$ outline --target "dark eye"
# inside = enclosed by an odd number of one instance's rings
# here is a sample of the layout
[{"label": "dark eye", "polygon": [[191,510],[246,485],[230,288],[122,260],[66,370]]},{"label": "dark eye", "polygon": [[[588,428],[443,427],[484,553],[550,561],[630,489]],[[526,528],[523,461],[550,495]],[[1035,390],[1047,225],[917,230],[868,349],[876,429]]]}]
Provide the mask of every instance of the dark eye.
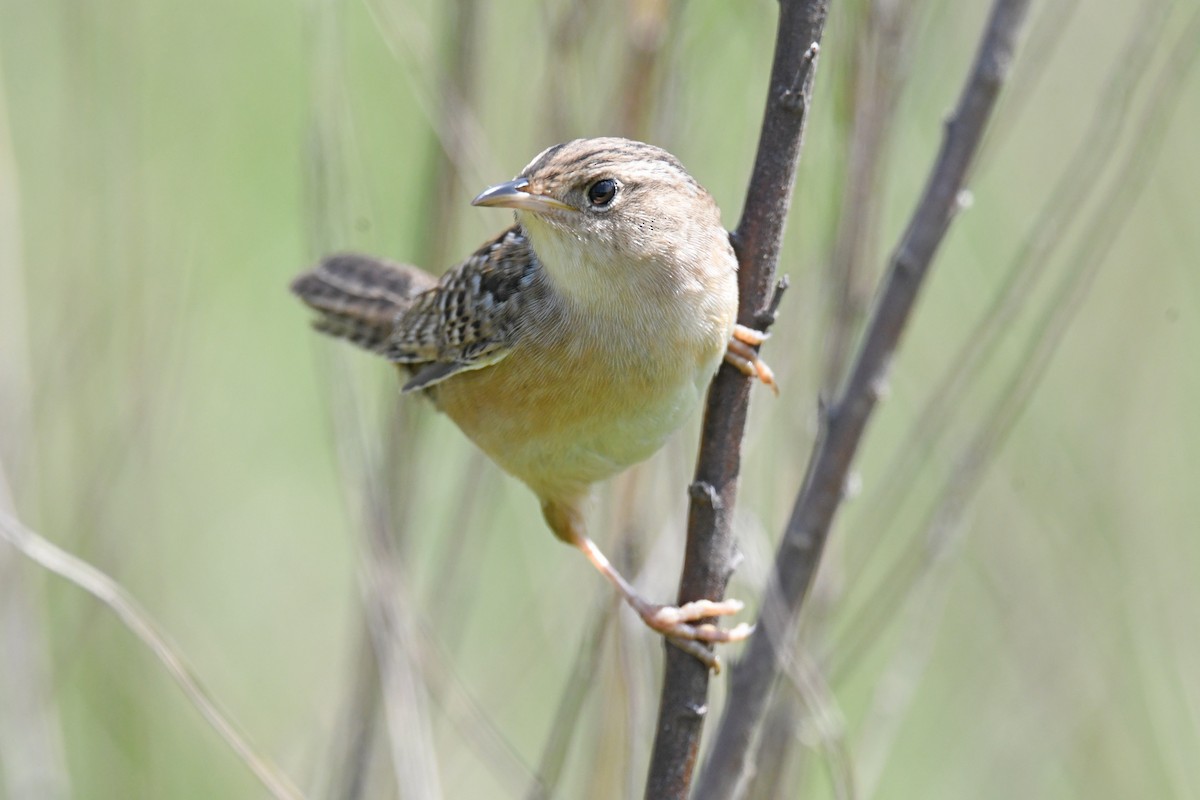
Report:
[{"label": "dark eye", "polygon": [[615,180],[606,178],[596,181],[587,191],[587,196],[590,203],[594,206],[600,207],[608,205],[614,198],[618,188]]}]

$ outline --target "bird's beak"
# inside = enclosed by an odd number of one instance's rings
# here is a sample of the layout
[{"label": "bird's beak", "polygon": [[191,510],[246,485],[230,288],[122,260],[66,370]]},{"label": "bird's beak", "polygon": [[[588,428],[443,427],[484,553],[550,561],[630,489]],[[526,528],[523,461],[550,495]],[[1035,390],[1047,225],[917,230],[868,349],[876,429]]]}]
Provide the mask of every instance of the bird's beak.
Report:
[{"label": "bird's beak", "polygon": [[536,212],[544,212],[558,210],[574,210],[572,207],[549,196],[532,193],[529,189],[529,181],[524,178],[519,178],[490,187],[478,195],[472,202],[472,206],[505,207]]}]

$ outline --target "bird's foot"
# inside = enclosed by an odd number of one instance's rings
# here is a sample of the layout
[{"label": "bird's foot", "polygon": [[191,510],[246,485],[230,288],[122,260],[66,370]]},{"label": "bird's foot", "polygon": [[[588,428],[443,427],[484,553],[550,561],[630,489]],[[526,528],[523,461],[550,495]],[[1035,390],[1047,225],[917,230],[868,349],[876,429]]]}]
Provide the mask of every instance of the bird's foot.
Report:
[{"label": "bird's foot", "polygon": [[775,395],[779,396],[779,389],[771,369],[759,356],[754,348],[760,346],[769,335],[739,324],[735,328],[727,347],[724,359],[744,374],[758,380],[769,387]]},{"label": "bird's foot", "polygon": [[706,619],[739,613],[745,607],[741,601],[733,599],[714,601],[705,599],[686,603],[680,606],[671,606],[649,603],[638,597],[629,601],[648,626],[666,637],[672,644],[697,658],[718,674],[721,670],[721,661],[707,645],[743,641],[754,631],[754,625],[742,622],[730,629],[723,629],[710,622],[700,622]]},{"label": "bird's foot", "polygon": [[712,623],[703,620],[739,613],[745,606],[741,601],[730,599],[719,601],[704,599],[675,606],[662,605],[647,601],[636,590],[614,567],[594,543],[582,531],[582,519],[575,509],[547,502],[542,508],[548,523],[559,537],[579,548],[598,571],[607,578],[649,627],[665,636],[673,645],[695,657],[717,673],[721,671],[721,662],[709,646],[713,644],[742,641],[753,632],[755,626],[742,623],[730,629],[722,629]]}]

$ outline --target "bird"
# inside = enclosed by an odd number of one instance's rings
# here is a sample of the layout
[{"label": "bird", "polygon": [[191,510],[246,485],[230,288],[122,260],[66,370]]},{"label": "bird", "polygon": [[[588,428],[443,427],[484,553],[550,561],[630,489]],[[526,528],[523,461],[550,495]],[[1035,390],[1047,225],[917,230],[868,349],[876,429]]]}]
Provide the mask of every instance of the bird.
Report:
[{"label": "bird", "polygon": [[313,325],[320,332],[347,340],[399,366],[406,379],[401,392],[424,394],[501,468],[527,485],[540,501],[544,519],[557,538],[581,551],[647,625],[715,670],[721,666],[710,645],[746,639],[754,628],[744,622],[726,630],[707,620],[739,613],[740,600],[702,600],[677,606],[645,600],[588,536],[584,512],[595,485],[650,457],[700,407],[710,381],[724,360],[777,392],[773,374],[757,353],[766,335],[738,323],[737,259],[715,201],[670,152],[653,145],[616,137],[576,139],[544,149],[513,179],[488,187],[471,202],[476,207],[513,209],[515,223],[439,278],[413,266],[357,253],[330,254],[291,283],[292,292],[317,313]]}]

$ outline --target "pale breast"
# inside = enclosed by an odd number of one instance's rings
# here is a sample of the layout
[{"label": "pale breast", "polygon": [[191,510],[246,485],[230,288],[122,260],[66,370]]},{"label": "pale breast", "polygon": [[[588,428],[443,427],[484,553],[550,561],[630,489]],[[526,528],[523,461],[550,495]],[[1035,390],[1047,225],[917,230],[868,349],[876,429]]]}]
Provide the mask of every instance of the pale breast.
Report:
[{"label": "pale breast", "polygon": [[726,321],[718,320],[708,335],[684,342],[647,339],[643,333],[616,341],[573,333],[549,340],[532,338],[519,344],[510,355],[491,367],[459,374],[434,387],[434,401],[479,446],[504,469],[530,486],[543,499],[579,497],[593,484],[649,457],[696,411],[724,350]]}]

